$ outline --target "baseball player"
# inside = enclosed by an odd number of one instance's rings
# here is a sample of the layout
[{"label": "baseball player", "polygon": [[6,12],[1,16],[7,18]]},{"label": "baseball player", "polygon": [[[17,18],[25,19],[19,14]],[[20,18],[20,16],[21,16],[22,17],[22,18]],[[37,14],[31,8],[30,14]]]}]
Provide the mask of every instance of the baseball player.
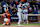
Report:
[{"label": "baseball player", "polygon": [[28,18],[27,13],[28,15],[28,10],[25,4],[23,12],[23,17],[24,23],[25,25],[25,18],[27,22],[28,25]]},{"label": "baseball player", "polygon": [[4,23],[1,25],[10,25],[10,14],[7,9],[6,9],[4,14],[0,16],[2,17],[6,17],[4,19]]},{"label": "baseball player", "polygon": [[21,18],[22,14],[22,10],[21,5],[23,3],[21,3],[17,6],[18,10],[17,14],[19,19],[18,24],[20,27],[21,25],[20,24],[22,20],[21,21],[22,16]]}]

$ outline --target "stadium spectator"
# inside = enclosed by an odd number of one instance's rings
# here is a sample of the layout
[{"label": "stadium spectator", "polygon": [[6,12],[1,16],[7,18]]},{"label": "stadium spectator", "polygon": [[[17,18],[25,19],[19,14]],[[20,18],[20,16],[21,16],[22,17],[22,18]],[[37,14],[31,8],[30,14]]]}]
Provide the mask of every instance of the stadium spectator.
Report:
[{"label": "stadium spectator", "polygon": [[40,2],[38,2],[38,6],[40,9]]},{"label": "stadium spectator", "polygon": [[34,0],[38,2],[39,1],[40,1],[40,0],[36,0]]},{"label": "stadium spectator", "polygon": [[36,6],[35,8],[34,6],[33,14],[37,14]]},{"label": "stadium spectator", "polygon": [[36,5],[36,9],[38,10],[38,5]]},{"label": "stadium spectator", "polygon": [[38,10],[38,14],[40,14],[40,10]]},{"label": "stadium spectator", "polygon": [[16,6],[16,2],[14,0],[12,3],[12,7],[15,3]]},{"label": "stadium spectator", "polygon": [[31,3],[30,1],[30,6],[33,7],[33,5],[36,5],[36,2],[33,0],[32,1]]},{"label": "stadium spectator", "polygon": [[2,9],[1,4],[0,2],[0,13],[2,13]]},{"label": "stadium spectator", "polygon": [[32,14],[32,8],[30,6],[28,13],[28,14]]},{"label": "stadium spectator", "polygon": [[30,6],[29,2],[26,2],[26,6]]},{"label": "stadium spectator", "polygon": [[17,11],[14,7],[12,10],[11,8],[12,15],[15,15]]},{"label": "stadium spectator", "polygon": [[6,2],[9,6],[10,2],[9,1]]},{"label": "stadium spectator", "polygon": [[11,3],[14,1],[10,0],[10,4]]},{"label": "stadium spectator", "polygon": [[3,6],[6,2],[2,1],[1,4],[2,8]]}]

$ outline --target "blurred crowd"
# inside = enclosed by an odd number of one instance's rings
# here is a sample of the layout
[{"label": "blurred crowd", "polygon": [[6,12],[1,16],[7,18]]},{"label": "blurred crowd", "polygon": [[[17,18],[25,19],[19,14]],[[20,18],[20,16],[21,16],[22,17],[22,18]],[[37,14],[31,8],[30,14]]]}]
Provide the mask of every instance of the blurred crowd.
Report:
[{"label": "blurred crowd", "polygon": [[[8,9],[8,10],[11,14],[14,14],[14,13],[16,14],[17,13],[18,6],[20,2],[22,2],[23,9],[26,6],[26,8],[28,9],[28,14],[40,14],[40,0],[35,0],[35,1],[33,0],[32,1],[29,1],[29,0],[23,2],[23,1],[12,1],[12,0],[9,1],[7,0],[7,1],[5,1],[3,0],[3,1],[0,1],[0,12],[2,14],[2,13],[5,13],[5,10]],[[26,4],[26,5],[25,5]],[[14,12],[13,12],[14,11]]]}]

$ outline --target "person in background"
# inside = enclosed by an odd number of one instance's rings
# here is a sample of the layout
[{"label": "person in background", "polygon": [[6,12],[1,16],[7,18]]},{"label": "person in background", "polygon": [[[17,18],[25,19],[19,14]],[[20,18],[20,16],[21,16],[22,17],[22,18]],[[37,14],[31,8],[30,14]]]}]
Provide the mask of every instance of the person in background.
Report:
[{"label": "person in background", "polygon": [[2,6],[4,7],[4,12],[7,8],[8,10],[8,4],[6,3]]},{"label": "person in background", "polygon": [[17,9],[15,4],[13,7],[13,9],[11,9],[12,14],[15,15],[17,13]]},{"label": "person in background", "polygon": [[10,2],[9,1],[6,2],[9,6]]},{"label": "person in background", "polygon": [[25,6],[30,6],[29,2],[24,3],[27,5]]},{"label": "person in background", "polygon": [[13,8],[16,8],[16,5],[14,3]]},{"label": "person in background", "polygon": [[34,0],[37,1],[37,4],[40,0]]},{"label": "person in background", "polygon": [[14,0],[12,3],[12,8],[15,3],[16,6],[16,2]]},{"label": "person in background", "polygon": [[40,14],[40,10],[38,10],[38,14]]},{"label": "person in background", "polygon": [[33,5],[34,9],[33,7],[33,14],[37,14],[37,10],[35,6],[36,5]]},{"label": "person in background", "polygon": [[39,0],[38,4],[39,10],[40,8],[40,2]]},{"label": "person in background", "polygon": [[36,2],[33,0],[32,1],[31,3],[30,1],[30,7],[34,8],[33,7],[33,5],[36,5]]},{"label": "person in background", "polygon": [[39,10],[38,3],[36,6],[36,10]]},{"label": "person in background", "polygon": [[2,13],[2,9],[1,4],[0,2],[0,13]]},{"label": "person in background", "polygon": [[10,0],[10,3],[14,2],[12,1],[14,0]]},{"label": "person in background", "polygon": [[2,1],[1,4],[2,8],[3,6],[6,2]]},{"label": "person in background", "polygon": [[28,13],[28,14],[32,14],[32,8],[30,6]]},{"label": "person in background", "polygon": [[11,4],[9,4],[10,9],[12,9],[13,8]]},{"label": "person in background", "polygon": [[27,2],[25,3],[28,9],[28,11],[30,6],[29,2]]}]

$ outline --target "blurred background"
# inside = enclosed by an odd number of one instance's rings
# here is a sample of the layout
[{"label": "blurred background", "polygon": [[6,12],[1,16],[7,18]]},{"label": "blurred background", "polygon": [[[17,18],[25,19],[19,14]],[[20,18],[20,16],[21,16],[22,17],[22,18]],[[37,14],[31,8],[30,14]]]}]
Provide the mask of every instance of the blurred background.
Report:
[{"label": "blurred background", "polygon": [[[12,16],[10,16],[11,22],[17,22],[18,21],[17,10],[15,12],[11,12],[14,11],[14,8],[17,9],[17,4],[18,6],[20,2],[25,3],[26,3],[28,11],[28,14],[40,14],[40,0],[0,0],[0,14],[1,14],[5,13],[5,9],[9,9],[8,10]],[[28,16],[29,18],[28,17],[29,22],[38,22],[39,24],[40,20],[40,16]],[[3,22],[3,18],[0,17],[0,23]],[[14,15],[14,13],[15,13],[15,14]]]}]

